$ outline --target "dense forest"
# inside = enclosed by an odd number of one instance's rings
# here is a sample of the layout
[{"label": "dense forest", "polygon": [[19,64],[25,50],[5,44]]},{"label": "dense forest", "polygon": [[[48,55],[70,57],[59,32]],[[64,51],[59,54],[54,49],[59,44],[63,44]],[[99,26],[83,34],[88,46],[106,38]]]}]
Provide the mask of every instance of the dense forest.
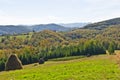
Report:
[{"label": "dense forest", "polygon": [[46,60],[54,58],[70,56],[72,56],[85,55],[83,56],[91,55],[105,54],[107,50],[111,52],[113,48],[116,49],[120,49],[120,26],[119,24],[115,25],[111,25],[108,27],[104,28],[97,30],[99,29],[77,29],[67,32],[59,32],[47,30],[42,31],[38,32],[31,32],[26,34],[16,35],[8,35],[0,36],[0,71],[4,70],[5,66],[4,66],[6,61],[10,54],[17,54],[19,58],[22,62],[23,65],[37,62],[40,58],[44,58]]}]

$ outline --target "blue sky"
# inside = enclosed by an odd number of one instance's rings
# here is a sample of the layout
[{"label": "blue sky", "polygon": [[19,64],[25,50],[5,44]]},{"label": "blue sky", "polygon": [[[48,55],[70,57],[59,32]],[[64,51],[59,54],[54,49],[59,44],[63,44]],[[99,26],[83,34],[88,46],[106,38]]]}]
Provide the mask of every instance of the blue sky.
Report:
[{"label": "blue sky", "polygon": [[112,18],[119,17],[120,17],[120,0],[0,0],[0,24],[6,24],[4,25],[13,24],[38,24],[55,23],[66,23],[83,22],[96,22]]}]

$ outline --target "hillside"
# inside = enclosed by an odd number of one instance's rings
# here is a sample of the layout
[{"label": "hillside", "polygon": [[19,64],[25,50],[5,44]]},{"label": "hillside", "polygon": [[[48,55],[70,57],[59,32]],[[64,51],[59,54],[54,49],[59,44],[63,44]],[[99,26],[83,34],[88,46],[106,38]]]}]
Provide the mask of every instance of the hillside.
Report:
[{"label": "hillside", "polygon": [[[120,35],[120,25],[110,25],[112,26],[107,26],[106,28],[101,30],[91,29],[76,29],[65,33],[65,37],[66,36],[73,39],[84,38],[88,38],[86,39],[91,38],[89,39],[93,38],[97,38],[95,37],[99,38],[104,37],[106,40],[106,38],[110,38],[111,36],[111,39],[118,40]],[[100,36],[102,37],[97,37]]]},{"label": "hillside", "polygon": [[93,39],[98,40],[102,42],[107,44],[112,41],[114,41],[116,43],[117,47],[117,49],[120,49],[120,25],[110,25],[112,26],[108,26],[105,28],[103,29],[102,27],[102,30],[94,29],[78,29],[64,33],[65,36],[71,40],[73,40],[77,41],[78,40],[79,41],[81,39]]},{"label": "hillside", "polygon": [[110,27],[106,28],[99,33],[96,37],[97,38],[102,38],[107,39],[107,38],[111,40],[120,41],[120,25],[111,25],[113,26],[108,26]]},{"label": "hillside", "polygon": [[7,71],[9,72],[3,71],[5,72],[0,72],[0,79],[3,80],[110,80],[119,80],[120,78],[119,76],[120,72],[118,65],[116,63],[114,55],[110,56],[106,55],[100,55],[98,56],[93,56],[93,57],[77,59],[65,61],[48,61],[44,64],[40,65],[37,63],[24,66],[24,68],[23,70]]},{"label": "hillside", "polygon": [[111,26],[112,25],[119,25],[120,23],[120,18],[116,18],[108,20],[107,20],[95,23],[89,24],[85,26],[84,25],[84,29],[95,29],[100,30]]},{"label": "hillside", "polygon": [[[33,43],[31,45],[38,45],[39,46],[39,44],[47,45],[47,47],[49,47],[54,45],[54,46],[57,46],[56,44],[61,43],[63,42],[66,41],[65,36],[63,34],[54,31],[50,31],[50,30],[44,30],[44,31],[39,32],[32,35],[32,37],[31,37],[31,42],[30,43]],[[49,45],[49,46],[48,45]]]},{"label": "hillside", "polygon": [[96,35],[97,34],[101,31],[96,30],[84,29],[75,29],[77,30],[70,31],[65,33],[64,35],[69,38],[73,40],[78,39],[85,38],[83,39],[88,39],[89,38],[90,39],[95,37]]}]

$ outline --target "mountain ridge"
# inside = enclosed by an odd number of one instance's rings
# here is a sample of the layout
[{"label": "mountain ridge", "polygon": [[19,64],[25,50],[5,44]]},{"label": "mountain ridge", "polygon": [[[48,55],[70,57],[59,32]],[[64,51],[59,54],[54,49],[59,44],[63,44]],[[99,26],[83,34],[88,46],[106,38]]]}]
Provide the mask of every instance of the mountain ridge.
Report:
[{"label": "mountain ridge", "polygon": [[95,29],[100,30],[111,26],[112,25],[119,25],[120,23],[120,17],[116,18],[115,18],[103,21],[90,24],[87,25],[82,28],[86,29]]},{"label": "mountain ridge", "polygon": [[26,33],[34,31],[37,32],[45,30],[49,30],[58,31],[67,31],[71,29],[72,28],[67,28],[63,26],[56,24],[52,23],[50,24],[45,24],[33,25],[27,26],[29,25],[0,25],[0,35],[5,34],[19,34]]},{"label": "mountain ridge", "polygon": [[51,24],[45,24],[31,25],[0,25],[0,35],[7,34],[19,34],[26,33],[34,31],[37,32],[45,30],[59,31],[57,32],[63,31],[61,32],[65,31],[69,31],[74,30],[79,28],[82,29],[88,29],[103,30],[105,28],[109,27],[113,25],[119,25],[120,23],[120,18],[118,17],[119,18],[115,18],[99,22],[93,23],[88,23],[90,24],[85,23],[85,25],[83,22],[82,27],[80,27],[81,23],[75,23],[61,24],[49,23]]}]

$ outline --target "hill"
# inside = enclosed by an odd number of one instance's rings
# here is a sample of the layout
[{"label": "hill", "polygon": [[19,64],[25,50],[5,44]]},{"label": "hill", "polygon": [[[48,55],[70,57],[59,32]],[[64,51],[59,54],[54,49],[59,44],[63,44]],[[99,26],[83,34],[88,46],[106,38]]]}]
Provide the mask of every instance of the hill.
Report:
[{"label": "hill", "polygon": [[[120,33],[120,25],[112,25],[110,26],[106,26],[106,28],[101,30],[93,29],[76,29],[65,33],[65,37],[66,36],[72,39],[84,38],[88,38],[86,39],[90,38],[91,39],[97,37],[98,38],[104,37],[104,39],[109,38],[109,40],[111,36],[111,39],[118,40],[120,35],[119,31]],[[98,36],[99,34],[99,37]]]},{"label": "hill", "polygon": [[39,32],[40,31],[47,30],[60,31],[67,31],[71,29],[69,28],[67,28],[63,26],[56,24],[42,24],[38,25],[35,25],[31,26],[33,30]]},{"label": "hill", "polygon": [[[30,45],[38,45],[39,47],[39,44],[44,45],[45,48],[45,45],[48,47],[55,45],[53,46],[57,46],[56,43],[59,44],[57,43],[61,43],[65,41],[66,41],[65,36],[63,34],[53,31],[48,30],[44,30],[39,32],[35,34],[33,34],[33,36],[31,38],[31,42],[29,43],[33,43]],[[50,46],[48,46],[48,45],[49,45]],[[41,47],[42,47],[42,46],[41,45]]]},{"label": "hill", "polygon": [[31,30],[31,29],[25,26],[23,26],[17,25],[19,26],[11,25],[3,25],[5,26],[1,25],[0,28],[0,35],[5,34],[16,34],[27,33],[33,30]]},{"label": "hill", "polygon": [[73,40],[77,41],[78,40],[79,41],[81,39],[93,39],[98,40],[102,42],[107,44],[112,41],[114,41],[116,43],[117,47],[116,49],[120,49],[120,25],[113,25],[109,26],[106,26],[106,28],[102,28],[101,30],[95,29],[91,28],[93,29],[90,28],[86,29],[77,29],[64,33],[65,36],[71,40]]},{"label": "hill", "polygon": [[84,25],[84,29],[95,29],[100,30],[111,26],[112,25],[119,25],[120,23],[120,18],[116,18],[108,20],[107,20],[95,23],[89,24],[85,26]]}]

